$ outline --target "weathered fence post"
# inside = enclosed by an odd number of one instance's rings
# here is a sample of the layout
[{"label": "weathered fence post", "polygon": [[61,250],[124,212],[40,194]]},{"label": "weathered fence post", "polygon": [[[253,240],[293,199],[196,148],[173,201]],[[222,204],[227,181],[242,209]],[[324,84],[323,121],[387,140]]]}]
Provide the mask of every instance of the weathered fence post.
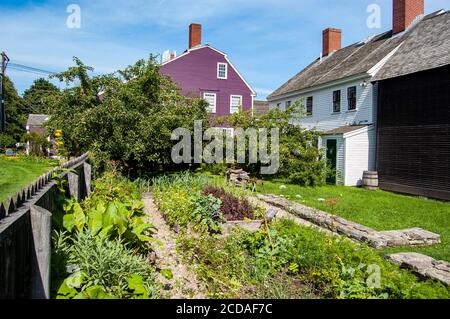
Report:
[{"label": "weathered fence post", "polygon": [[76,200],[77,202],[80,201],[80,190],[79,177],[77,174],[70,172],[67,174],[69,190],[70,196]]},{"label": "weathered fence post", "polygon": [[51,252],[51,213],[45,209],[35,205],[30,205],[30,213],[32,233],[32,249],[31,278],[31,299],[50,299],[50,274]]},{"label": "weathered fence post", "polygon": [[84,175],[86,191],[86,194],[87,198],[90,194],[91,190],[91,180],[92,170],[91,165],[85,162],[84,161],[83,167],[84,171]]}]

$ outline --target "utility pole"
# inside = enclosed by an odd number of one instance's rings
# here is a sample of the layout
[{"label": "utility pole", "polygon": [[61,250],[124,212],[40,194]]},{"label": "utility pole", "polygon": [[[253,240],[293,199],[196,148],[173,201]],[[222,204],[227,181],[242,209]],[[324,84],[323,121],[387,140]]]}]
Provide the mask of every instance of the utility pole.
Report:
[{"label": "utility pole", "polygon": [[6,128],[6,123],[5,102],[5,76],[6,68],[7,64],[10,60],[7,55],[3,51],[1,54],[2,63],[1,66],[1,84],[0,82],[1,87],[0,114],[0,132],[5,132]]}]

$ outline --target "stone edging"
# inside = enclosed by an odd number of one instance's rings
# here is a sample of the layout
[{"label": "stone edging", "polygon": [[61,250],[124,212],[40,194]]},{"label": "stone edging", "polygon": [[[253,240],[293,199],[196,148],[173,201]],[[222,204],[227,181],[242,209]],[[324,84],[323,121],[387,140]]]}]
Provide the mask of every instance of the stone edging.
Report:
[{"label": "stone edging", "polygon": [[443,261],[438,261],[428,256],[422,254],[416,253],[397,253],[386,256],[386,259],[392,263],[397,265],[403,268],[409,269],[421,277],[434,279],[440,281],[450,287],[450,263]]},{"label": "stone edging", "polygon": [[306,220],[318,226],[339,234],[345,235],[352,239],[369,244],[372,248],[380,249],[389,247],[412,246],[426,246],[440,243],[440,235],[418,228],[414,228],[402,230],[384,231],[378,231],[334,215],[296,203],[292,202],[280,197],[272,195],[257,195],[258,198],[268,204],[279,207],[296,216]]}]

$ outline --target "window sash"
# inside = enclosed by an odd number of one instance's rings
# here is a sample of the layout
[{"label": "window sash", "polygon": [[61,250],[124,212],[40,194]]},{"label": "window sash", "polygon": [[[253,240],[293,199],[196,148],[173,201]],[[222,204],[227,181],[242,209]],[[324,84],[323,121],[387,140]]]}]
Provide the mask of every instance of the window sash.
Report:
[{"label": "window sash", "polygon": [[355,110],[356,108],[356,88],[355,86],[353,87],[349,87],[347,92],[348,96],[348,110]]},{"label": "window sash", "polygon": [[217,78],[220,79],[227,79],[227,74],[228,64],[224,63],[218,63],[217,68]]},{"label": "window sash", "polygon": [[205,92],[203,95],[203,99],[209,104],[208,108],[208,112],[211,113],[216,113],[217,99],[217,95],[218,94],[214,93]]},{"label": "window sash", "polygon": [[235,113],[239,111],[239,106],[242,106],[242,96],[235,95],[231,95],[230,98],[230,112],[231,114]]},{"label": "window sash", "polygon": [[308,115],[312,115],[313,111],[313,97],[308,97],[307,99],[306,114]]},{"label": "window sash", "polygon": [[333,112],[337,113],[340,112],[341,104],[341,91],[339,90],[333,92]]}]

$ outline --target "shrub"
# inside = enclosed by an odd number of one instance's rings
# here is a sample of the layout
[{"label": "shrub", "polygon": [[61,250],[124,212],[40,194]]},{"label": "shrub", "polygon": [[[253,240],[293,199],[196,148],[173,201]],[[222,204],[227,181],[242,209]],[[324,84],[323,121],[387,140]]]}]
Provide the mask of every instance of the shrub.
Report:
[{"label": "shrub", "polygon": [[161,286],[157,283],[154,271],[149,264],[148,260],[142,256],[134,254],[131,250],[127,249],[123,241],[119,240],[109,240],[105,237],[93,236],[87,232],[80,232],[73,239],[62,233],[56,233],[54,239],[55,251],[54,255],[59,256],[59,263],[64,260],[68,276],[59,287],[56,298],[75,299],[112,298],[157,298]]},{"label": "shrub", "polygon": [[245,198],[239,198],[236,196],[227,192],[222,188],[211,186],[207,186],[203,191],[203,195],[211,195],[215,197],[220,199],[222,203],[220,209],[221,212],[226,220],[230,221],[234,221],[248,219],[254,219],[254,208],[250,204]]}]

